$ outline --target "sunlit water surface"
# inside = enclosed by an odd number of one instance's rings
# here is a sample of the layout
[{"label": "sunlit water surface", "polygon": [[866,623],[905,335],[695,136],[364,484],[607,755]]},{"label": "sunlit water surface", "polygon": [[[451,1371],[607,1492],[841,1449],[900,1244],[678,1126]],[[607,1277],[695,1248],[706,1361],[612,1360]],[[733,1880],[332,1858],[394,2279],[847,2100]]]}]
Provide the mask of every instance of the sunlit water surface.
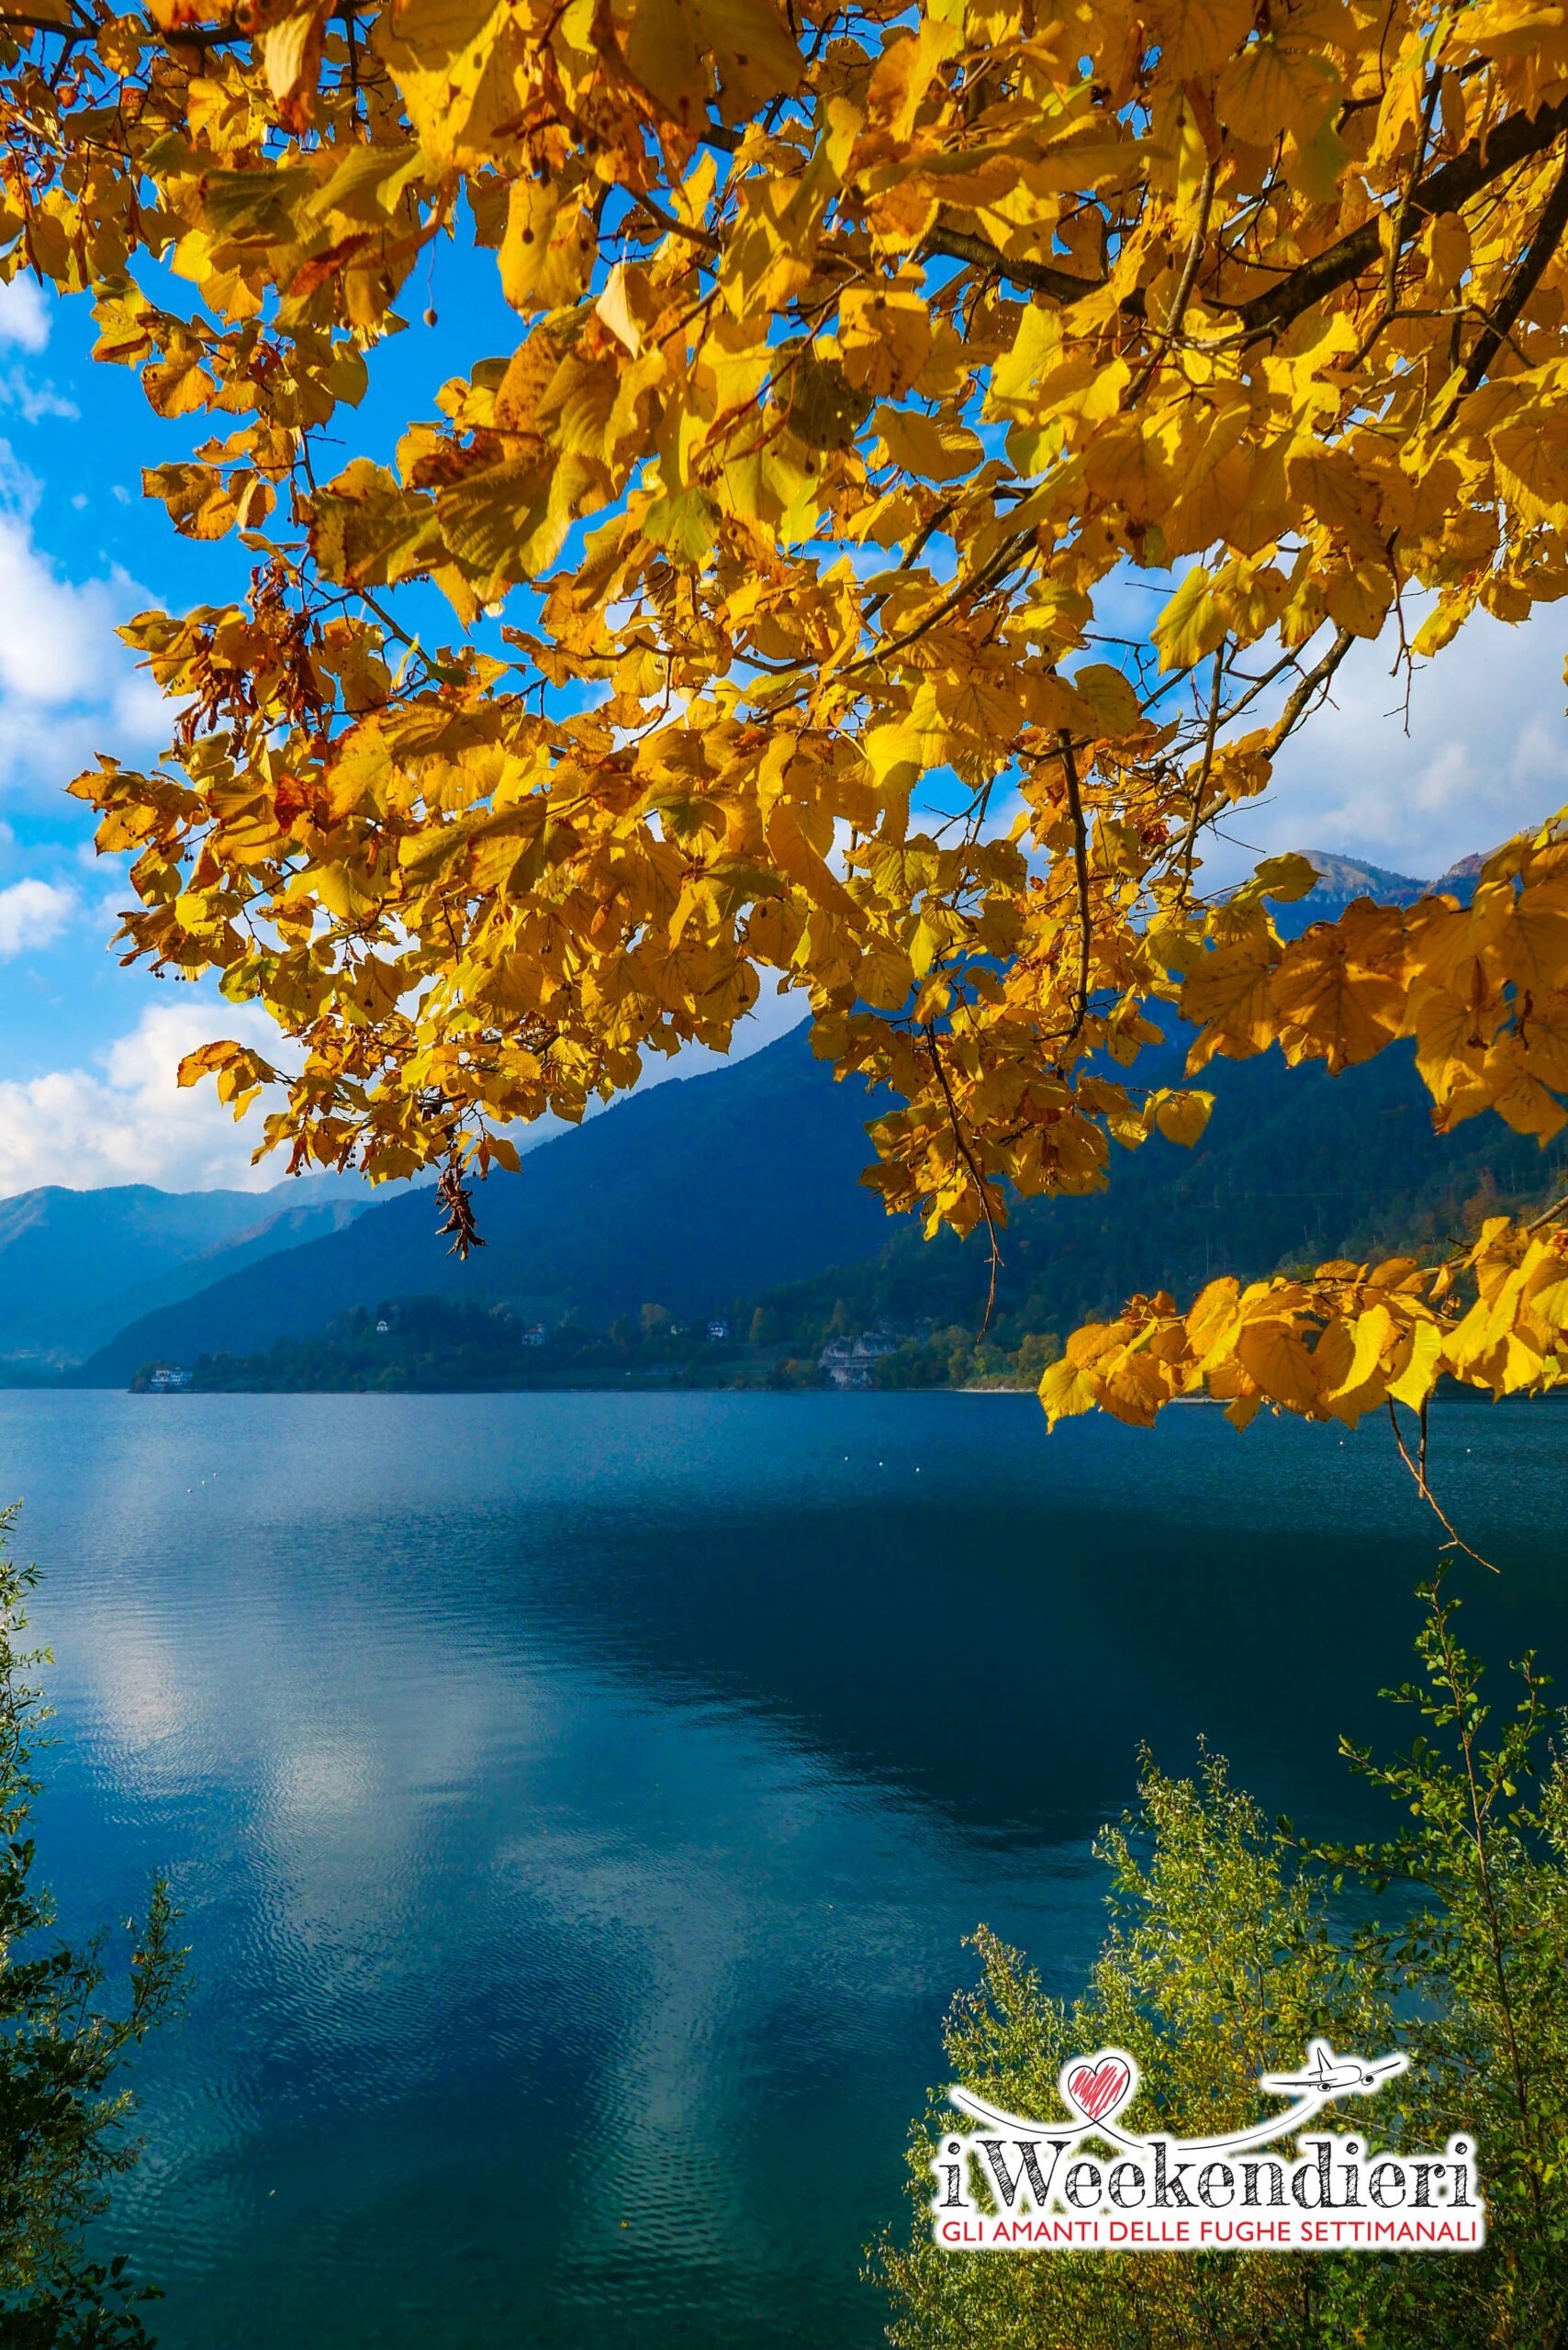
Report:
[{"label": "sunlit water surface", "polygon": [[[1383,1431],[1259,1426],[1240,1438],[1212,1410],[1170,1412],[1153,1436],[1083,1422],[1048,1438],[1032,1400],[997,1396],[62,1397],[0,1396],[0,1490],[27,1496],[23,1545],[47,1572],[34,1621],[58,1658],[40,1851],[71,1927],[139,1908],[154,1867],[173,1878],[192,1955],[186,2011],[140,2062],[146,2159],[116,2207],[111,2237],[169,2292],[156,2322],[166,2350],[428,2350],[520,2343],[580,2350],[870,2350],[882,2322],[860,2249],[900,2208],[906,2129],[942,2072],[941,2013],[975,1964],[962,1940],[981,1919],[1028,1949],[1055,1989],[1078,1985],[1098,1938],[1103,1882],[1090,1840],[1131,1795],[1138,1740],[1183,1768],[1202,1730],[1267,1804],[1326,1828],[1377,1818],[1335,1757],[1336,1733],[1396,1734],[1375,1690],[1401,1673],[1433,1537]],[[1435,1468],[1452,1512],[1508,1569],[1469,1606],[1467,1627],[1501,1660],[1529,1641],[1568,1666],[1562,1510],[1568,1413],[1543,1407],[1439,1415]]]}]

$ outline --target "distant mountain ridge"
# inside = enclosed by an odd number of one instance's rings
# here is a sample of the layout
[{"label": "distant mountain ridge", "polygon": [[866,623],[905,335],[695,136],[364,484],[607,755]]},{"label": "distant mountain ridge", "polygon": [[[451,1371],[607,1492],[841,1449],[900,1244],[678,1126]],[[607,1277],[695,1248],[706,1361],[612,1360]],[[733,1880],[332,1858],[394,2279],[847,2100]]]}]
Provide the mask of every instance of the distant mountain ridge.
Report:
[{"label": "distant mountain ridge", "polygon": [[[1185,1303],[1221,1271],[1253,1280],[1286,1267],[1343,1258],[1372,1261],[1409,1249],[1439,1254],[1483,1214],[1539,1206],[1564,1189],[1568,1153],[1561,1140],[1543,1149],[1495,1117],[1473,1119],[1445,1136],[1433,1131],[1429,1100],[1407,1041],[1332,1078],[1319,1062],[1292,1069],[1275,1051],[1245,1062],[1213,1061],[1201,1080],[1215,1100],[1206,1134],[1189,1150],[1155,1136],[1130,1154],[1114,1149],[1107,1190],[1081,1197],[1042,1197],[1018,1202],[1002,1234],[993,1336],[1009,1351],[1029,1332],[1066,1333],[1137,1293],[1165,1288]],[[785,1337],[837,1315],[840,1327],[868,1328],[879,1321],[978,1326],[989,1285],[985,1237],[930,1241],[906,1221],[892,1228],[875,1257],[758,1299]],[[1180,1048],[1173,1049],[1162,1081],[1179,1076]],[[1148,1080],[1162,1082],[1156,1051]]]},{"label": "distant mountain ridge", "polygon": [[549,1304],[605,1317],[654,1302],[682,1316],[703,1314],[742,1292],[798,1279],[873,1250],[888,1229],[880,1199],[857,1182],[871,1154],[864,1129],[876,1106],[864,1086],[838,1082],[812,1054],[804,1024],[741,1061],[694,1078],[668,1080],[528,1153],[518,1174],[494,1174],[475,1199],[485,1247],[461,1263],[437,1237],[430,1197],[409,1194],[370,1209],[347,1228],[236,1271],[197,1294],[137,1319],[88,1359],[78,1375],[83,1383],[123,1385],[147,1360],[189,1361],[206,1351],[259,1351],[281,1337],[308,1336],[350,1307],[410,1293]]},{"label": "distant mountain ridge", "polygon": [[1315,919],[1322,919],[1326,902],[1347,903],[1360,896],[1372,896],[1386,903],[1409,904],[1439,885],[1332,852],[1311,850],[1303,852],[1319,875],[1318,883],[1310,897]]},{"label": "distant mountain ridge", "polygon": [[169,1192],[146,1185],[113,1186],[89,1192],[49,1185],[0,1200],[0,1358],[45,1364],[78,1360],[147,1310],[207,1286],[225,1270],[340,1230],[372,1203],[373,1193],[360,1179],[325,1175],[286,1182],[263,1192],[230,1191]]},{"label": "distant mountain ridge", "polygon": [[1337,919],[1357,898],[1371,897],[1380,903],[1403,906],[1415,904],[1422,896],[1440,892],[1453,895],[1462,903],[1469,903],[1484,858],[1476,855],[1460,860],[1434,879],[1425,880],[1335,852],[1310,850],[1303,852],[1320,877],[1315,889],[1304,899],[1272,906],[1275,923],[1282,936],[1294,936],[1319,921]]},{"label": "distant mountain ridge", "polygon": [[[494,1175],[477,1197],[484,1247],[465,1265],[445,1254],[430,1199],[402,1187],[390,1198],[351,1179],[305,1178],[264,1193],[168,1194],[136,1186],[88,1194],[51,1188],[0,1202],[0,1356],[80,1361],[84,1382],[122,1385],[147,1360],[188,1361],[207,1351],[257,1352],[282,1337],[308,1337],[352,1306],[417,1294],[492,1301],[606,1320],[651,1302],[693,1315],[864,1260],[899,1258],[899,1290],[936,1281],[940,1258],[885,1219],[879,1200],[856,1181],[872,1154],[863,1128],[877,1105],[813,1059],[804,1026],[745,1060],[635,1094],[599,1117],[536,1146],[517,1176]],[[1303,1234],[1332,1253],[1356,1224],[1357,1163],[1372,1146],[1386,1161],[1396,1133],[1413,1195],[1446,1198],[1456,1182],[1528,1183],[1534,1148],[1479,1123],[1446,1143],[1432,1135],[1408,1056],[1396,1053],[1334,1082],[1279,1064],[1216,1065],[1204,1078],[1220,1096],[1210,1134],[1194,1156],[1156,1146],[1115,1164],[1114,1191],[1101,1200],[1020,1206],[1012,1277],[1037,1290],[1040,1253],[1070,1252],[1092,1281],[1110,1282],[1122,1264],[1174,1281],[1192,1256],[1178,1228],[1205,1185],[1215,1203],[1299,1161],[1321,1194],[1332,1163],[1339,1207],[1307,1217]],[[1308,852],[1321,877],[1310,896],[1278,912],[1293,930],[1337,914],[1358,895],[1405,904],[1438,885],[1468,895],[1478,857],[1429,883],[1332,853]],[[1150,1083],[1179,1081],[1186,1039],[1179,1031],[1139,1067]],[[1254,1251],[1280,1253],[1280,1217],[1257,1222]],[[1152,1251],[1137,1243],[1134,1221],[1162,1237]],[[1258,1174],[1240,1163],[1257,1136]],[[1294,1126],[1310,1092],[1308,1130]]]}]

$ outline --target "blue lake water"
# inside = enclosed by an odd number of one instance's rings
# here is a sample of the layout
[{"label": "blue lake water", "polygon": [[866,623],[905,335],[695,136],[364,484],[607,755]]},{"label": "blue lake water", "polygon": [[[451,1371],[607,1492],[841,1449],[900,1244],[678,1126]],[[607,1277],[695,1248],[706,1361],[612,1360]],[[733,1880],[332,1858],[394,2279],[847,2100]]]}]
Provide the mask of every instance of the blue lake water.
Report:
[{"label": "blue lake water", "polygon": [[[193,1956],[185,2012],[140,2062],[146,2159],[116,2206],[112,2240],[168,2288],[156,2325],[166,2350],[471,2350],[471,2345],[871,2350],[883,2322],[859,2249],[900,2207],[906,2129],[941,2073],[941,2013],[974,1965],[962,1940],[981,1919],[1028,1949],[1054,1988],[1075,1988],[1098,1941],[1102,1886],[1090,1839],[1131,1796],[1138,1741],[1183,1768],[1202,1731],[1267,1804],[1324,1829],[1378,1820],[1335,1756],[1337,1732],[1392,1736],[1376,1688],[1402,1673],[1434,1537],[1386,1438],[1172,1411],[1152,1436],[1082,1422],[1048,1438],[1033,1400],[1001,1396],[69,1397],[0,1395],[0,1492],[27,1497],[21,1548],[45,1569],[34,1628],[55,1650],[56,1735],[39,1824],[41,1862],[73,1928],[138,1907],[154,1866],[173,1877]],[[1438,1416],[1434,1472],[1453,1514],[1508,1570],[1496,1585],[1470,1570],[1467,1628],[1500,1660],[1529,1641],[1568,1673],[1563,1487],[1568,1412],[1455,1407]]]}]

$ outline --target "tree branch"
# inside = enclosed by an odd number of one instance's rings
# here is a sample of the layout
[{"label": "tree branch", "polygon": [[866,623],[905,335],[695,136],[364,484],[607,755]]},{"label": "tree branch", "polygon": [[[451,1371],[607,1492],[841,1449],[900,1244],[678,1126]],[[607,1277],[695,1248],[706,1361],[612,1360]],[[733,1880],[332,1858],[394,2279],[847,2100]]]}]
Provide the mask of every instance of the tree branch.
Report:
[{"label": "tree branch", "polygon": [[681,220],[667,211],[644,192],[637,191],[631,196],[633,207],[646,217],[665,235],[678,237],[697,244],[712,254],[722,251],[722,240],[708,230]]},{"label": "tree branch", "polygon": [[1501,298],[1469,357],[1459,391],[1443,414],[1439,430],[1446,427],[1462,399],[1479,386],[1511,330],[1568,228],[1568,155],[1524,253],[1520,256]]},{"label": "tree branch", "polygon": [[[1206,161],[1200,186],[1197,218],[1174,297],[1160,337],[1166,352],[1180,331],[1200,266],[1215,187],[1215,172],[1213,160]],[[1137,405],[1157,372],[1163,351],[1158,346],[1150,354],[1127,391],[1125,406],[1129,410]]]},{"label": "tree branch", "polygon": [[[1427,219],[1459,210],[1476,195],[1524,162],[1550,148],[1568,127],[1568,97],[1535,115],[1518,113],[1430,174],[1411,191],[1404,210],[1403,229],[1414,236]],[[1378,260],[1381,248],[1380,227],[1390,216],[1380,213],[1294,272],[1279,285],[1240,304],[1213,302],[1213,306],[1233,311],[1249,331],[1264,333],[1282,329],[1330,294],[1360,275]]]},{"label": "tree branch", "polygon": [[1034,291],[1048,294],[1063,304],[1070,304],[1098,289],[1105,280],[1081,278],[1047,263],[1010,258],[981,235],[939,228],[932,229],[924,240],[924,251],[990,270]]},{"label": "tree branch", "polygon": [[1398,1451],[1420,1494],[1439,1520],[1450,1540],[1444,1547],[1459,1550],[1494,1575],[1499,1572],[1495,1563],[1462,1540],[1428,1484],[1427,1475],[1427,1417],[1425,1405],[1418,1408],[1419,1444],[1417,1456],[1413,1457],[1406,1443],[1392,1395],[1385,1399],[1389,1420]]},{"label": "tree branch", "polygon": [[71,41],[78,40],[97,28],[92,24],[85,26],[77,18],[62,19],[6,10],[0,13],[0,28],[12,28],[60,35]]},{"label": "tree branch", "polygon": [[1314,693],[1328,683],[1355,640],[1353,632],[1340,628],[1327,651],[1303,678],[1288,698],[1279,719],[1270,733],[1265,747],[1267,755],[1271,757],[1294,730]]},{"label": "tree branch", "polygon": [[933,610],[902,633],[886,640],[847,664],[842,674],[850,675],[908,647],[955,610],[969,597],[985,593],[1011,566],[1024,550],[1036,542],[1036,532],[1032,527],[1005,539],[997,551],[970,576],[960,579],[955,587]]},{"label": "tree branch", "polygon": [[999,1238],[986,1181],[975,1159],[965,1135],[937,1043],[935,1022],[924,1024],[924,1032],[933,1064],[946,1105],[955,1142],[974,1184],[990,1241],[990,1281],[987,1304],[978,1340],[984,1340],[994,1308],[998,1270],[1002,1261]]},{"label": "tree branch", "polygon": [[1059,729],[1058,739],[1070,819],[1073,826],[1073,856],[1079,926],[1079,965],[1076,1010],[1063,1043],[1063,1051],[1076,1042],[1087,1014],[1090,987],[1090,964],[1092,930],[1086,831],[1078,774],[1070,731]]}]

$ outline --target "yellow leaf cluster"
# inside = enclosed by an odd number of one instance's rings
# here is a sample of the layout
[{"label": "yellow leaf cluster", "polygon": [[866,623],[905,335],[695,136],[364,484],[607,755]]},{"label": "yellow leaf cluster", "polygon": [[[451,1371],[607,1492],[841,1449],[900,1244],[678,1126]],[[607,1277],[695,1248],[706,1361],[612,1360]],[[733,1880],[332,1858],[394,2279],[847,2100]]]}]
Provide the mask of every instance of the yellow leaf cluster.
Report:
[{"label": "yellow leaf cluster", "polygon": [[[1528,0],[1252,8],[1242,0],[918,0],[901,9],[813,0],[372,0],[364,9],[161,0],[151,21],[76,11],[65,71],[63,19],[0,6],[0,275],[26,269],[96,306],[100,361],[137,371],[151,407],[145,487],[178,531],[232,551],[231,601],[139,618],[129,633],[171,705],[168,756],[143,774],[106,763],[74,786],[134,863],[126,952],[218,980],[289,1039],[263,1136],[292,1157],[386,1173],[490,1152],[498,1128],[550,1112],[573,1118],[689,1040],[723,1049],[764,988],[799,994],[823,1058],[890,1088],[871,1181],[932,1227],[1000,1226],[1015,1194],[1097,1189],[1119,1148],[1200,1137],[1207,1096],[1146,1073],[1177,1009],[1198,1031],[1188,1070],[1271,1048],[1339,1070],[1408,1039],[1441,1125],[1489,1111],[1543,1140],[1562,1127],[1568,1087],[1568,834],[1554,825],[1495,852],[1468,904],[1363,905],[1284,941],[1269,911],[1312,878],[1277,861],[1217,903],[1203,878],[1212,827],[1266,788],[1358,639],[1437,658],[1473,610],[1513,623],[1568,592],[1568,37]],[[1347,1276],[1356,1310],[1249,1299],[1215,1373],[1304,1409],[1389,1377],[1428,1293]],[[486,350],[454,343],[447,381],[391,443],[356,412],[393,339],[429,332],[420,287],[459,243],[497,276]],[[1189,1374],[1170,1315],[1150,1310],[1104,1388],[1152,1409]],[[1121,621],[1135,576],[1154,588],[1147,643]]]},{"label": "yellow leaf cluster", "polygon": [[1400,1258],[1374,1266],[1331,1261],[1309,1276],[1240,1283],[1228,1277],[1209,1283],[1184,1315],[1166,1293],[1133,1299],[1115,1321],[1080,1328],[1041,1382],[1040,1395],[1052,1423],[1097,1407],[1132,1425],[1149,1426],[1166,1404],[1206,1396],[1225,1403],[1227,1417],[1242,1427],[1261,1409],[1354,1427],[1361,1416],[1397,1403],[1420,1410],[1442,1378],[1497,1396],[1550,1390],[1568,1377],[1568,1230],[1553,1216],[1526,1226],[1494,1218],[1461,1258],[1430,1267]]}]

